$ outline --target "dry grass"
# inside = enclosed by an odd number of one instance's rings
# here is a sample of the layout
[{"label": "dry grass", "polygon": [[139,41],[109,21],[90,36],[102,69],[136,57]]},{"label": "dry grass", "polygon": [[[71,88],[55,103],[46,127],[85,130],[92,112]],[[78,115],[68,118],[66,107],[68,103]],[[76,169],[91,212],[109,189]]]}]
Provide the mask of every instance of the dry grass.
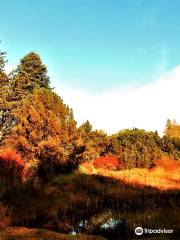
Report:
[{"label": "dry grass", "polygon": [[164,190],[173,189],[180,190],[180,165],[177,161],[164,159],[165,160],[160,160],[156,161],[156,167],[152,169],[150,169],[142,168],[144,169],[134,168],[135,169],[116,171],[103,169],[101,168],[97,169],[93,167],[90,163],[85,163],[80,166],[80,172],[87,174],[96,174],[108,177],[112,177],[137,186],[137,185],[144,186],[150,186],[158,188],[160,190]]}]

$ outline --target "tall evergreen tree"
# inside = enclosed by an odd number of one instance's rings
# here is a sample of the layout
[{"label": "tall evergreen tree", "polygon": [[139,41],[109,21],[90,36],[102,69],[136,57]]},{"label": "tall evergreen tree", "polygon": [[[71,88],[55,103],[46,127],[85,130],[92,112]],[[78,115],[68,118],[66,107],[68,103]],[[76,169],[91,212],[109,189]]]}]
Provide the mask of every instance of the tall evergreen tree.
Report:
[{"label": "tall evergreen tree", "polygon": [[28,54],[23,58],[22,58],[18,67],[14,70],[7,76],[4,69],[6,61],[5,56],[7,55],[3,52],[0,52],[0,85],[1,89],[0,94],[0,142],[7,133],[9,133],[12,128],[18,121],[17,119],[22,119],[23,116],[17,115],[17,111],[22,108],[23,104],[30,99],[34,89],[41,88],[48,89],[50,84],[49,79],[47,75],[47,71],[46,67],[42,62],[38,54],[32,52]]},{"label": "tall evergreen tree", "polygon": [[32,88],[38,87],[42,87],[49,88],[49,84],[50,84],[49,78],[47,75],[47,69],[45,65],[43,64],[41,59],[39,55],[33,52],[30,52],[30,53],[24,56],[21,60],[17,70],[18,70],[18,74],[21,76],[28,74],[29,78],[29,80],[28,84],[25,82],[23,83],[28,85],[26,86]]},{"label": "tall evergreen tree", "polygon": [[30,52],[30,53],[26,55],[21,59],[20,63],[15,71],[12,72],[11,79],[12,100],[14,100],[18,101],[24,98],[27,94],[31,94],[33,90],[33,89],[38,88],[44,87],[45,88],[50,88],[50,81],[48,76],[47,75],[47,70],[46,66],[42,63],[41,59],[38,54],[34,53],[35,52]]}]

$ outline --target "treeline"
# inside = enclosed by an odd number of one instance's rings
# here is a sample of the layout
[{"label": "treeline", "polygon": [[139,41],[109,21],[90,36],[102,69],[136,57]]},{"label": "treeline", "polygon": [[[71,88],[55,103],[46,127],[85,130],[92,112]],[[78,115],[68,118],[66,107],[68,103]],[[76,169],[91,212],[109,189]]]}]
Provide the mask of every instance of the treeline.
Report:
[{"label": "treeline", "polygon": [[117,156],[122,163],[123,168],[142,167],[152,167],[154,160],[168,156],[174,159],[180,159],[180,125],[173,121],[168,120],[167,123],[164,136],[160,137],[157,132],[148,132],[144,130],[137,129],[120,131],[116,134],[109,136],[101,130],[94,131],[89,121],[87,121],[77,128],[72,109],[63,102],[62,98],[57,95],[50,86],[50,80],[47,73],[47,69],[37,53],[31,52],[21,59],[19,65],[9,74],[5,73],[6,55],[4,52],[0,52],[0,149],[1,171],[7,171],[10,176],[7,162],[16,167],[18,163],[15,156],[13,161],[13,157],[11,153],[15,151],[19,158],[23,160],[25,164],[23,168],[24,174],[27,179],[32,179],[37,178],[43,181],[48,181],[55,175],[72,171],[83,161],[92,161],[98,157],[112,154]]},{"label": "treeline", "polygon": [[[99,156],[111,155],[112,154],[118,156],[120,161],[123,168],[146,167],[154,167],[154,160],[161,159],[167,157],[178,160],[180,157],[180,134],[175,136],[173,135],[172,129],[180,128],[177,122],[175,126],[174,121],[167,120],[167,125],[165,129],[165,134],[162,138],[158,135],[157,131],[153,132],[135,128],[131,130],[129,129],[122,130],[115,134],[110,136],[106,135],[103,131],[92,131],[92,127],[88,121],[81,126],[79,130],[83,139],[85,146],[84,159],[91,161],[92,160]],[[170,137],[169,132],[172,132]]]}]

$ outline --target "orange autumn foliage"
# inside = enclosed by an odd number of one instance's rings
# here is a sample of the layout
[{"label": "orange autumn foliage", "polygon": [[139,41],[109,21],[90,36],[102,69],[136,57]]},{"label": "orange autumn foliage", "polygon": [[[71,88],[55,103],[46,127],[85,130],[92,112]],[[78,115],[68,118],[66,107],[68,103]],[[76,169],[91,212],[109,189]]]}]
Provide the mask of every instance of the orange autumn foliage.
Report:
[{"label": "orange autumn foliage", "polygon": [[14,150],[8,149],[10,150],[5,150],[4,152],[0,153],[0,177],[4,179],[9,182],[13,181],[12,182],[13,184],[17,181],[21,181],[23,177],[25,168],[25,163],[21,158],[20,154],[19,154]]},{"label": "orange autumn foliage", "polygon": [[156,167],[159,167],[165,169],[163,170],[171,171],[175,170],[179,168],[180,168],[180,162],[177,160],[172,159],[168,158],[164,158],[164,159],[155,160],[154,163]]},{"label": "orange autumn foliage", "polygon": [[13,131],[6,139],[5,143],[6,145],[16,149],[21,155],[23,159],[25,159],[28,164],[29,169],[33,169],[35,175],[38,168],[43,165],[43,169],[46,169],[47,173],[53,172],[57,165],[61,167],[64,164],[69,161],[69,155],[72,154],[74,146],[72,143],[76,137],[76,124],[74,120],[72,110],[67,107],[59,96],[52,91],[48,89],[42,88],[40,89],[38,88],[33,91],[32,95],[22,101],[22,104],[20,108],[17,108],[15,114],[18,119],[18,123],[15,127]]},{"label": "orange autumn foliage", "polygon": [[117,156],[113,155],[109,155],[105,156],[101,156],[97,158],[93,161],[93,166],[97,167],[95,168],[101,168],[110,169],[114,170],[112,169],[118,169],[122,167],[122,164]]}]

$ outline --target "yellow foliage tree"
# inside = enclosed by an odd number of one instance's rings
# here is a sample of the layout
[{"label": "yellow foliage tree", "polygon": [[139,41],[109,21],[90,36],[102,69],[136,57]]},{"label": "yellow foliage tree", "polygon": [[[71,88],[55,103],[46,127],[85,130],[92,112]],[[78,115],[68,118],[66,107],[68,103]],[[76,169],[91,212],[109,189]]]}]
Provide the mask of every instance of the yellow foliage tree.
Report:
[{"label": "yellow foliage tree", "polygon": [[165,132],[164,130],[165,135],[166,135],[171,138],[180,138],[180,124],[176,124],[178,123],[174,120],[172,121],[168,119],[166,125]]}]

